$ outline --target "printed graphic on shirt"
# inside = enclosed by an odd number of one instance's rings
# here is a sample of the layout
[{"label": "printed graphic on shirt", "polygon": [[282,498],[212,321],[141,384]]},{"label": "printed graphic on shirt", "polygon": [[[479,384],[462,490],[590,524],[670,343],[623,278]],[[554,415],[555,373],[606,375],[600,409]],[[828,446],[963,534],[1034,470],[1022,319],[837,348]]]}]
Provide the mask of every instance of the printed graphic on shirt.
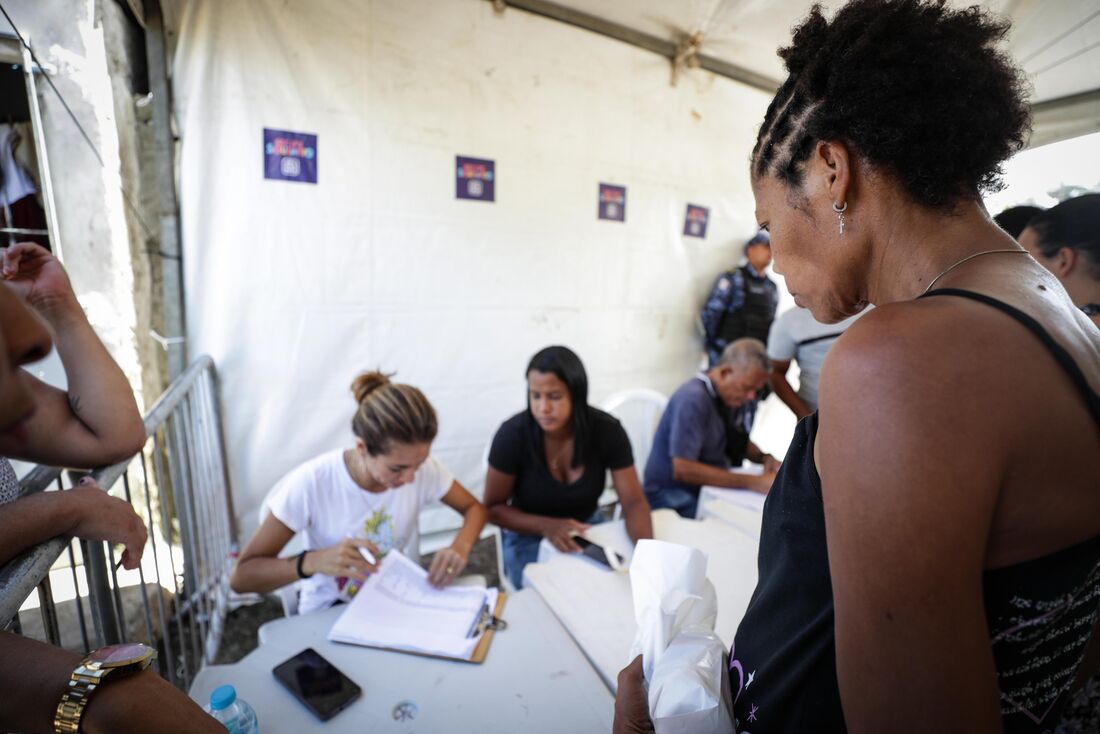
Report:
[{"label": "printed graphic on shirt", "polygon": [[[355,537],[363,538],[371,542],[379,551],[376,555],[376,559],[379,563],[393,548],[403,548],[406,539],[395,537],[395,526],[393,518],[384,508],[380,508],[369,515]],[[356,594],[360,587],[359,581],[345,577],[337,577],[337,587],[345,601],[349,600]]]},{"label": "printed graphic on shirt", "polygon": [[1068,593],[1053,599],[1034,599],[1017,596],[1009,600],[1014,611],[991,626],[991,643],[997,666],[1002,716],[1021,715],[1036,724],[1043,724],[1049,712],[1061,702],[1072,686],[1096,620],[1100,598],[1100,564],[1097,564],[1083,583]]},{"label": "printed graphic on shirt", "polygon": [[[735,645],[731,647],[729,659],[729,669],[731,690],[736,679],[736,692],[733,698],[734,709],[736,713],[736,705],[742,695],[747,693],[755,678],[756,670],[746,673],[742,664],[735,656]],[[756,722],[758,718],[759,708],[755,703],[750,703],[749,711],[746,717],[746,721],[742,721],[737,718],[735,713],[734,719],[735,729],[739,734],[751,734],[750,730],[745,728],[747,724]]]}]

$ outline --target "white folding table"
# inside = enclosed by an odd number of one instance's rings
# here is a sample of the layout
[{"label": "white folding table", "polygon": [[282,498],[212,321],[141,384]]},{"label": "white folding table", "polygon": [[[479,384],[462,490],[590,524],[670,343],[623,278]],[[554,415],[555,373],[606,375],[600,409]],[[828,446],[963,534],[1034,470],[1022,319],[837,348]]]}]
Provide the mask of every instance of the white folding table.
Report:
[{"label": "white folding table", "polygon": [[[256,709],[263,734],[299,734],[312,731],[346,734],[368,732],[465,732],[545,734],[610,732],[613,714],[613,698],[575,643],[535,591],[521,591],[510,596],[502,614],[509,628],[497,632],[483,664],[457,662],[330,642],[325,636],[343,610],[339,607],[269,622],[260,628],[260,647],[234,665],[208,666],[199,672],[189,693],[193,699],[205,705],[213,688],[229,682]],[[326,723],[320,722],[272,677],[272,668],[308,646],[313,648],[364,689],[361,699]]]},{"label": "white folding table", "polygon": [[[629,576],[622,572],[615,572],[581,555],[560,553],[544,540],[540,546],[539,562],[526,566],[524,578],[525,592],[529,586],[540,594],[612,691],[617,689],[616,675],[629,661],[631,647],[636,629]],[[662,509],[652,513],[655,539],[683,544],[703,551],[708,557],[707,576],[714,585],[718,603],[716,632],[727,645],[731,642],[757,583],[757,540],[717,519],[691,520],[682,518],[672,510]],[[633,548],[622,520],[592,527],[585,535],[592,541],[610,547],[630,559]]]}]

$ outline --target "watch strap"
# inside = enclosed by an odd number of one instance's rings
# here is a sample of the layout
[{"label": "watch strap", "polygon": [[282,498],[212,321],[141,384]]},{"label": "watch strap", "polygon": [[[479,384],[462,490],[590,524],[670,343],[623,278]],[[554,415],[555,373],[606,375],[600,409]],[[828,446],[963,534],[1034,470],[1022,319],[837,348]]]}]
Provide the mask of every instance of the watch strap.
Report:
[{"label": "watch strap", "polygon": [[56,734],[76,734],[79,730],[81,720],[91,694],[97,688],[100,678],[96,676],[87,676],[75,671],[57,708],[54,721],[54,730]]}]

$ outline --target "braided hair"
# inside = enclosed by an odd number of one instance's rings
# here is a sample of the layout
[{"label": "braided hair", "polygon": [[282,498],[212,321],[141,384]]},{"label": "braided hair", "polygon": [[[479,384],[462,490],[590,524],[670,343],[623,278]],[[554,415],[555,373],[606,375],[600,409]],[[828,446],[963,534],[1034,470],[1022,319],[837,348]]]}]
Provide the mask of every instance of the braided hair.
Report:
[{"label": "braided hair", "polygon": [[819,141],[839,140],[856,151],[874,167],[894,175],[915,202],[934,209],[952,210],[957,201],[1000,189],[1001,163],[1024,145],[1030,126],[1030,113],[1025,98],[1026,83],[1007,55],[996,47],[1009,31],[1009,24],[977,7],[953,10],[941,0],[851,0],[828,22],[818,4],[794,31],[791,45],[778,51],[789,74],[769,106],[752,154],[751,171],[754,178],[773,175],[792,188],[801,185],[803,166]]}]

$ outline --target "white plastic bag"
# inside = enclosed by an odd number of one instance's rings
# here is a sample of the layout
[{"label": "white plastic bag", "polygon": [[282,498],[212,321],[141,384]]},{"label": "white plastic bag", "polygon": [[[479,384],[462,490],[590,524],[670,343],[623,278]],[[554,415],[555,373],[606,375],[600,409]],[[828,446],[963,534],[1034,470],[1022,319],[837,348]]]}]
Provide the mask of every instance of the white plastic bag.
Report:
[{"label": "white plastic bag", "polygon": [[707,559],[701,551],[676,544],[653,540],[638,541],[630,568],[632,591],[637,627],[631,657],[642,654],[650,712],[657,734],[731,734],[734,730],[729,693],[725,645],[714,632],[717,609],[715,590],[705,575]]}]

